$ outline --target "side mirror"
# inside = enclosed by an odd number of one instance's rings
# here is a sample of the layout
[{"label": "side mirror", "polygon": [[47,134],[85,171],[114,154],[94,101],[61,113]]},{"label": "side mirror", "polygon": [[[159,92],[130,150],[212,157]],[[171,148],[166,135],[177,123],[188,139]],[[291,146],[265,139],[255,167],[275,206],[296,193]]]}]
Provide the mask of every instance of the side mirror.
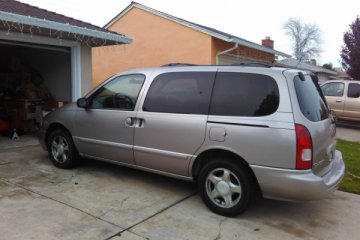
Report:
[{"label": "side mirror", "polygon": [[80,108],[88,108],[88,102],[86,98],[79,98],[77,101],[77,106]]}]

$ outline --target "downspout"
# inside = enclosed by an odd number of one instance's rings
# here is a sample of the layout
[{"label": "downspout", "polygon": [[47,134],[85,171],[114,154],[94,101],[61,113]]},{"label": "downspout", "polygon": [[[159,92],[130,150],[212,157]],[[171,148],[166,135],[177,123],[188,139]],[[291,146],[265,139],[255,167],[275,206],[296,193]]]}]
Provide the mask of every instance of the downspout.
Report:
[{"label": "downspout", "polygon": [[219,56],[225,54],[234,50],[238,48],[238,44],[237,42],[234,46],[234,47],[231,48],[224,51],[220,52],[216,54],[216,65],[219,65]]}]

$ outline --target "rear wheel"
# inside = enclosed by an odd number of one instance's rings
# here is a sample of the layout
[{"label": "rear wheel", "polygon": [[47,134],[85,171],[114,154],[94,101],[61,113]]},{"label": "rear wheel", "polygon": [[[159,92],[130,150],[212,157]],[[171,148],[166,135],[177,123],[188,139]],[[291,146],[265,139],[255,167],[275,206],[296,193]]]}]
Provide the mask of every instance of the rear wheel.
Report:
[{"label": "rear wheel", "polygon": [[230,217],[236,216],[245,211],[254,195],[254,190],[255,188],[252,183],[252,177],[245,168],[240,168],[241,165],[236,164],[232,161],[224,159],[215,159],[208,163],[201,169],[198,181],[198,186],[201,197],[209,209],[218,214]]},{"label": "rear wheel", "polygon": [[74,167],[77,163],[79,158],[71,136],[65,130],[61,129],[57,129],[52,131],[48,139],[47,146],[50,157],[54,165],[60,168],[68,169]]}]

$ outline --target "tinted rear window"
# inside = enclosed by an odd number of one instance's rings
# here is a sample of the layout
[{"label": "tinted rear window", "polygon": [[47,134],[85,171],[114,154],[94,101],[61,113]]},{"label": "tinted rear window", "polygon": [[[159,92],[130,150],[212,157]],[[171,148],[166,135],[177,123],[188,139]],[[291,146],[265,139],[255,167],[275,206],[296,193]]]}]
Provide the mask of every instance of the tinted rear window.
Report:
[{"label": "tinted rear window", "polygon": [[211,92],[216,72],[175,72],[173,73],[167,73],[161,74],[155,78],[149,90],[144,103],[143,110],[151,112],[176,113],[183,114],[208,114]]},{"label": "tinted rear window", "polygon": [[311,121],[316,122],[323,120],[327,118],[329,113],[326,103],[325,99],[319,86],[316,81],[313,80],[310,75],[306,75],[301,78],[297,75],[294,79],[294,83],[298,101],[300,106],[300,108],[305,117]]},{"label": "tinted rear window", "polygon": [[260,74],[221,72],[217,74],[213,94],[210,110],[210,114],[215,115],[238,116],[262,116],[269,115],[275,112],[279,105],[279,90],[276,81],[270,76]]}]

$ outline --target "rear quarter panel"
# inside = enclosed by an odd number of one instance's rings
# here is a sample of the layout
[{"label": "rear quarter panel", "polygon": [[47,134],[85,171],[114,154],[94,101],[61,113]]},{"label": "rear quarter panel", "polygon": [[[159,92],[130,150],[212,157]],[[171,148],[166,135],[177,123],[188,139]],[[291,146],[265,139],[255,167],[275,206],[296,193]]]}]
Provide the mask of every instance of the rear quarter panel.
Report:
[{"label": "rear quarter panel", "polygon": [[[279,168],[284,168],[293,169],[295,165],[296,148],[295,133],[292,115],[289,113],[278,113],[273,116],[257,120],[255,125],[255,121],[246,117],[242,118],[231,119],[217,116],[209,116],[208,124],[207,125],[205,142],[199,152],[200,153],[207,150],[214,149],[223,149],[234,153],[241,157],[250,165],[269,166]],[[210,136],[213,128],[225,129],[226,135],[223,141],[216,140],[212,140]],[[277,120],[276,119],[275,115],[279,118],[281,114],[281,121]]]},{"label": "rear quarter panel", "polygon": [[[275,79],[279,88],[280,101],[279,106],[276,112],[268,116],[256,117],[217,116],[211,115],[208,118],[205,141],[201,148],[198,150],[197,155],[207,150],[214,149],[223,149],[235,153],[251,165],[268,166],[279,168],[294,169],[296,156],[296,142],[294,122],[291,103],[286,80],[281,71],[269,71],[265,70],[260,73],[268,75]],[[216,128],[226,132],[223,141],[220,139],[214,140],[211,136],[211,131]],[[255,68],[239,68],[238,72],[255,73],[259,74],[259,70]],[[228,69],[219,67],[219,71],[231,71]]]},{"label": "rear quarter panel", "polygon": [[302,112],[300,108],[294,85],[293,79],[297,73],[293,71],[283,73],[287,76],[288,82],[290,95],[292,96],[291,100],[294,116],[295,123],[303,125],[308,129],[310,133],[312,138],[313,150],[313,163],[312,172],[317,175],[322,176],[326,174],[331,168],[331,157],[335,150],[336,146],[336,129],[335,124],[332,123],[332,119],[328,118],[318,122],[313,122],[307,119]]}]

